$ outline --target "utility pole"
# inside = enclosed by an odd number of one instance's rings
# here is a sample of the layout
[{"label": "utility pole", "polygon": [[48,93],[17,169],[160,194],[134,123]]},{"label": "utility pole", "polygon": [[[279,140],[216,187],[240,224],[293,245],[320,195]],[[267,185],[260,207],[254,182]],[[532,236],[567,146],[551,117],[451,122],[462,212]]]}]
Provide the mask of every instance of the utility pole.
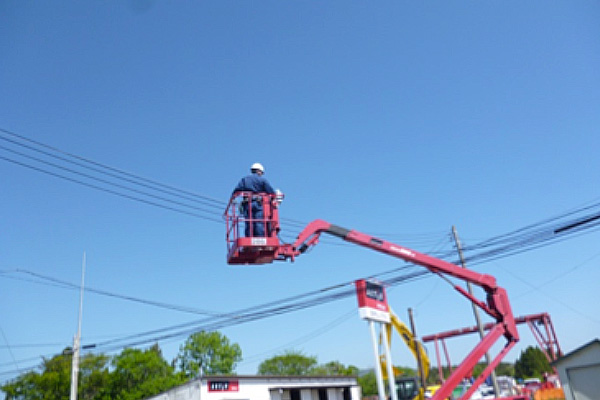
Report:
[{"label": "utility pole", "polygon": [[72,364],[71,385],[70,400],[77,400],[78,379],[79,367],[80,344],[81,332],[82,318],[83,300],[84,286],[85,266],[86,260],[84,251],[83,257],[82,274],[80,292],[79,317],[78,318],[78,328],[76,336],[74,337],[73,352]]},{"label": "utility pole", "polygon": [[[467,268],[462,249],[462,246],[457,233],[455,226],[452,226],[452,232],[457,249],[460,259],[462,268]],[[474,302],[472,304],[473,312],[479,331],[480,338],[483,339],[484,335],[485,335],[483,326],[480,318],[478,309]],[[497,398],[500,394],[500,392],[496,377],[495,371],[493,369],[490,375],[495,395]],[[467,287],[469,294],[473,295],[473,291],[471,283],[467,281]],[[485,356],[486,361],[488,365],[491,363],[489,352],[486,351]]]},{"label": "utility pole", "polygon": [[420,344],[418,340],[414,321],[413,316],[412,308],[409,308],[408,311],[409,315],[409,319],[411,327],[415,349],[417,356],[417,361],[420,379],[421,386],[424,394],[426,392],[427,386],[423,364],[423,360],[421,358]]}]

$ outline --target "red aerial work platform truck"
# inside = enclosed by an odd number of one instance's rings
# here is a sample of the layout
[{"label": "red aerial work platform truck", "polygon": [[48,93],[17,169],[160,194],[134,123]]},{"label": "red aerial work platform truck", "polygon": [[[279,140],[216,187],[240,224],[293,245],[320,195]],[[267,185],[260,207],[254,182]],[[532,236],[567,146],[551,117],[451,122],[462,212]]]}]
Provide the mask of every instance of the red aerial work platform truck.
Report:
[{"label": "red aerial work platform truck", "polygon": [[[232,265],[254,265],[289,260],[293,261],[307,250],[318,243],[321,234],[327,234],[338,237],[348,242],[422,266],[431,272],[451,282],[454,289],[473,303],[495,320],[483,338],[445,381],[432,397],[433,400],[441,400],[450,397],[454,389],[465,377],[469,376],[474,367],[484,355],[503,336],[506,343],[467,391],[460,399],[469,399],[519,339],[518,332],[506,291],[497,285],[496,280],[493,276],[472,271],[451,263],[355,230],[347,229],[322,220],[314,220],[303,229],[293,243],[281,243],[278,237],[280,226],[278,208],[282,198],[281,194],[276,195],[263,193],[237,192],[232,196],[224,214],[226,222],[227,262]],[[263,210],[263,218],[255,218],[251,213],[245,214],[239,212],[240,205],[249,199],[262,202]],[[485,300],[479,300],[466,290],[449,280],[448,276],[479,286],[485,291],[486,296]],[[263,224],[265,237],[243,237],[244,224],[258,224]]]}]

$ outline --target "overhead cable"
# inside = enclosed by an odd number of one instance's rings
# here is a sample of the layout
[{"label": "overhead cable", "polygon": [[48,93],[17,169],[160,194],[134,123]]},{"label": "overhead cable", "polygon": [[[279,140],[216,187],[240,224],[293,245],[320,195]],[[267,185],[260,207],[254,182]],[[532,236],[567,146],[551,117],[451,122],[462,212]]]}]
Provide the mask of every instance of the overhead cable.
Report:
[{"label": "overhead cable", "polygon": [[17,145],[31,149],[37,152],[81,166],[123,180],[158,191],[162,188],[167,189],[164,193],[174,194],[180,196],[184,195],[195,201],[202,200],[222,208],[226,204],[222,200],[176,188],[172,186],[134,174],[67,152],[54,147],[29,138],[6,129],[0,128],[0,132],[18,139],[69,157],[87,164],[101,168],[101,169],[91,167],[75,161],[46,152],[28,145],[9,139],[4,136],[0,136],[0,139],[8,141]]}]

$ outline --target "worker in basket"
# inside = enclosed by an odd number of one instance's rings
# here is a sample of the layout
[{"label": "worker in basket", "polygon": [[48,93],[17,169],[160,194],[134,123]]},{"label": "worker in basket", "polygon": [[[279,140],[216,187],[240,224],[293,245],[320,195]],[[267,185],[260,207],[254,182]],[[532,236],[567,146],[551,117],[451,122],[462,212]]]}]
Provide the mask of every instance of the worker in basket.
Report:
[{"label": "worker in basket", "polygon": [[[261,196],[253,196],[250,198],[245,198],[241,204],[242,215],[246,218],[245,231],[246,237],[254,236],[261,237],[265,237],[265,231],[263,207]],[[266,178],[263,176],[265,172],[263,165],[259,163],[253,163],[250,169],[251,174],[241,179],[233,191],[233,195],[239,192],[265,193],[272,194],[276,193]],[[252,221],[247,220],[251,218]]]}]

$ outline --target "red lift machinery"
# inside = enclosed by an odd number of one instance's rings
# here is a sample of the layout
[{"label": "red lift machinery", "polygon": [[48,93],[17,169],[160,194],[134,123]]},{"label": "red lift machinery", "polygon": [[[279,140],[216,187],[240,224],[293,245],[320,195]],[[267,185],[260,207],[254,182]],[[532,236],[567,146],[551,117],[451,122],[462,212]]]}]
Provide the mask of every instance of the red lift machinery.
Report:
[{"label": "red lift machinery", "polygon": [[[557,360],[562,354],[550,316],[546,313],[540,313],[514,318],[515,324],[521,324],[526,323],[529,327],[541,350],[542,350],[549,362]],[[442,365],[439,347],[439,342],[441,342],[448,370],[452,371],[451,361],[449,355],[445,341],[445,339],[458,336],[474,333],[479,331],[478,327],[474,326],[472,327],[464,328],[428,335],[422,337],[423,342],[434,342],[440,379],[444,382],[444,377],[442,371]],[[493,327],[493,324],[485,324],[483,328],[487,330]]]},{"label": "red lift machinery", "polygon": [[[457,284],[451,283],[455,290],[479,307],[484,312],[495,320],[483,338],[444,382],[434,395],[433,400],[447,399],[458,384],[469,375],[473,368],[489,349],[504,335],[506,342],[502,348],[461,399],[469,399],[520,338],[505,289],[498,286],[494,277],[469,270],[448,262],[354,230],[350,230],[321,220],[316,220],[308,224],[292,244],[281,243],[277,237],[280,229],[278,210],[280,199],[276,195],[239,192],[232,197],[224,215],[227,223],[227,262],[233,265],[254,265],[294,259],[319,242],[320,235],[324,233],[338,237],[344,240],[424,267],[447,280],[449,276],[474,284],[482,288],[486,294],[485,300],[479,300]],[[244,201],[253,201],[262,201],[264,217],[257,218],[249,213],[245,215],[238,210]],[[265,237],[242,237],[244,224],[260,224],[264,227]]]}]

